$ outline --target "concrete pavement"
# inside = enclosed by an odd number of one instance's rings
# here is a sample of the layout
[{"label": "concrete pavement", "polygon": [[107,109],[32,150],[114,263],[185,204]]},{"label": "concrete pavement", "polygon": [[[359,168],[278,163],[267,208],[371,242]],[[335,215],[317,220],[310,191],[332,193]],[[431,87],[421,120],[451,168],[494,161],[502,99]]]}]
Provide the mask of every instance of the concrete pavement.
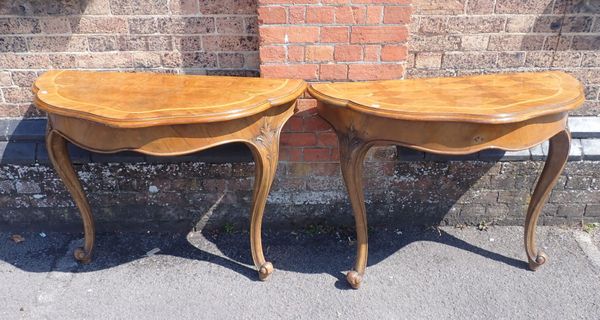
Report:
[{"label": "concrete pavement", "polygon": [[[419,231],[375,229],[371,231],[369,265],[363,286],[358,290],[349,289],[342,272],[352,265],[355,250],[351,232],[316,228],[294,232],[266,232],[264,243],[268,258],[274,263],[276,271],[266,283],[257,281],[257,274],[250,266],[248,234],[243,232],[199,232],[187,234],[126,233],[98,235],[94,262],[86,266],[73,262],[71,253],[81,235],[50,233],[43,237],[36,233],[23,233],[24,241],[18,244],[10,240],[11,233],[0,233],[0,319],[317,319],[600,319],[600,294],[599,235],[592,236],[579,230],[554,227],[539,227],[539,242],[549,256],[549,261],[536,272],[526,270],[521,227],[491,227],[486,232],[469,227]],[[161,251],[149,257],[145,253],[158,247]]]}]

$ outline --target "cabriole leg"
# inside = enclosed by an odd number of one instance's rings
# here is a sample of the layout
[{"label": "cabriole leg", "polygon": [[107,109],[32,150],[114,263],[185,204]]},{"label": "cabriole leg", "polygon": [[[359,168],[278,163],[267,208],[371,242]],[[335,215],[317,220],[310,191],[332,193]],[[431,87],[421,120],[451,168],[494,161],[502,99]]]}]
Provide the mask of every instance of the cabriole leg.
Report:
[{"label": "cabriole leg", "polygon": [[271,262],[266,261],[263,253],[261,236],[262,222],[263,216],[268,194],[274,178],[277,167],[278,157],[279,136],[278,132],[269,130],[267,125],[256,139],[248,144],[252,151],[255,163],[255,177],[251,217],[250,234],[251,250],[254,263],[259,273],[260,280],[266,280],[273,271],[273,266]]},{"label": "cabriole leg", "polygon": [[55,170],[72,196],[80,212],[81,217],[83,221],[84,231],[84,248],[77,248],[74,252],[75,259],[83,263],[89,263],[91,259],[95,236],[95,231],[93,218],[90,207],[79,180],[71,162],[67,147],[67,143],[66,139],[55,131],[49,128],[46,137],[46,144],[50,160],[53,165]]},{"label": "cabriole leg", "polygon": [[355,220],[357,239],[357,254],[353,270],[347,272],[347,281],[354,289],[358,289],[361,283],[366,269],[368,252],[368,236],[366,210],[364,201],[363,184],[362,179],[364,158],[370,146],[359,139],[358,138],[339,133],[338,138],[340,145],[340,161],[341,169],[352,207]]},{"label": "cabriole leg", "polygon": [[549,141],[549,151],[547,159],[529,204],[525,224],[524,239],[526,252],[528,257],[528,264],[530,269],[535,271],[536,269],[547,261],[547,257],[545,253],[537,249],[535,235],[536,225],[544,204],[545,204],[551,191],[555,185],[567,161],[570,147],[571,136],[569,130],[564,130],[552,137]]}]

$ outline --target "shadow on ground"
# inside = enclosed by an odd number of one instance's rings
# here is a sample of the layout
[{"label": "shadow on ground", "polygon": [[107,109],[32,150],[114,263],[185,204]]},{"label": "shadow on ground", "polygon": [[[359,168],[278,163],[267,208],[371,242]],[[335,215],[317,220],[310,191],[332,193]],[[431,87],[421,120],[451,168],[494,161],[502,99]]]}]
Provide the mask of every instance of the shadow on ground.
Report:
[{"label": "shadow on ground", "polygon": [[[72,258],[72,250],[80,241],[80,234],[50,233],[43,237],[36,233],[24,233],[25,241],[18,244],[9,239],[10,233],[1,233],[3,245],[0,246],[0,260],[29,272],[47,272],[52,271],[81,273],[107,269],[145,258],[147,252],[159,247],[158,255],[168,255],[182,258],[209,262],[234,271],[253,281],[258,281],[258,276],[252,265],[249,244],[249,235],[244,232],[223,233],[206,231],[193,233],[126,233],[98,234],[94,260],[89,264],[76,264]],[[264,239],[264,248],[267,259],[273,262],[276,269],[302,273],[325,273],[337,278],[336,287],[340,289],[348,289],[343,272],[352,266],[355,252],[353,234],[342,229],[332,229],[322,233],[266,232]],[[519,269],[526,269],[526,263],[521,260],[474,246],[443,231],[434,229],[424,230],[409,229],[401,231],[397,230],[380,230],[372,232],[370,242],[371,247],[368,265],[375,265],[402,248],[414,242],[423,241],[435,242],[458,248]]]}]

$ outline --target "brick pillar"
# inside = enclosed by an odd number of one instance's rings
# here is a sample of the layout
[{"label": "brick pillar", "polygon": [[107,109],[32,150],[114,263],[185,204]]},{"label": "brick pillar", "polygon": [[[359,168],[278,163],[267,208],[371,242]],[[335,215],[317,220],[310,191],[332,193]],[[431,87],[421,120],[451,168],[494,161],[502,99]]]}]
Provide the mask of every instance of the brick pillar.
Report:
[{"label": "brick pillar", "polygon": [[411,8],[409,0],[355,0],[350,4],[350,0],[259,0],[260,70],[263,77],[298,77],[308,80],[365,80],[402,78],[407,52],[406,42],[408,34],[407,27],[410,18]]},{"label": "brick pillar", "polygon": [[[300,78],[310,81],[344,81],[390,79],[403,79],[407,54],[408,25],[412,8],[410,0],[258,0],[260,73],[264,77],[279,77]],[[300,113],[288,123],[282,136],[282,160],[295,161],[328,161],[337,160],[337,141],[328,124],[316,116],[314,110],[316,103],[313,99],[306,97],[299,101]]]}]

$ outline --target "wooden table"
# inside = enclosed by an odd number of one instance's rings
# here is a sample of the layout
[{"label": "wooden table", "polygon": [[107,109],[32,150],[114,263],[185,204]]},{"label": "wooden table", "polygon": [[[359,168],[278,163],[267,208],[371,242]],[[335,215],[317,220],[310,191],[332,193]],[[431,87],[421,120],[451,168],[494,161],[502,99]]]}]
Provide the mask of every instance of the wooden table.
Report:
[{"label": "wooden table", "polygon": [[261,241],[261,223],[267,196],[273,180],[278,160],[279,137],[282,126],[294,114],[296,98],[304,92],[306,85],[302,80],[296,80],[136,73],[61,71],[49,71],[40,76],[34,84],[35,102],[37,107],[48,113],[47,148],[51,162],[73,197],[82,217],[85,235],[85,245],[74,252],[75,258],[83,262],[90,262],[94,243],[94,224],[91,210],[78,178],[72,166],[67,149],[67,141],[94,152],[109,153],[130,150],[157,156],[172,156],[188,154],[227,143],[241,142],[247,145],[253,153],[256,169],[250,231],[252,258],[262,280],[266,278],[273,272],[273,265],[264,258]]},{"label": "wooden table", "polygon": [[367,261],[367,223],[362,182],[363,158],[372,145],[395,144],[423,151],[441,154],[458,155],[473,153],[485,149],[496,148],[509,151],[527,149],[549,139],[549,154],[528,207],[525,225],[525,246],[530,269],[535,270],[547,260],[547,256],[536,248],[535,227],[540,213],[567,160],[570,144],[570,134],[567,127],[567,112],[576,108],[584,102],[583,88],[576,79],[562,72],[531,73],[487,75],[461,77],[345,83],[314,84],[309,87],[310,94],[319,100],[318,112],[336,130],[339,141],[341,168],[354,213],[357,233],[357,256],[354,269],[347,274],[347,279],[354,288],[358,288],[363,278]]}]

